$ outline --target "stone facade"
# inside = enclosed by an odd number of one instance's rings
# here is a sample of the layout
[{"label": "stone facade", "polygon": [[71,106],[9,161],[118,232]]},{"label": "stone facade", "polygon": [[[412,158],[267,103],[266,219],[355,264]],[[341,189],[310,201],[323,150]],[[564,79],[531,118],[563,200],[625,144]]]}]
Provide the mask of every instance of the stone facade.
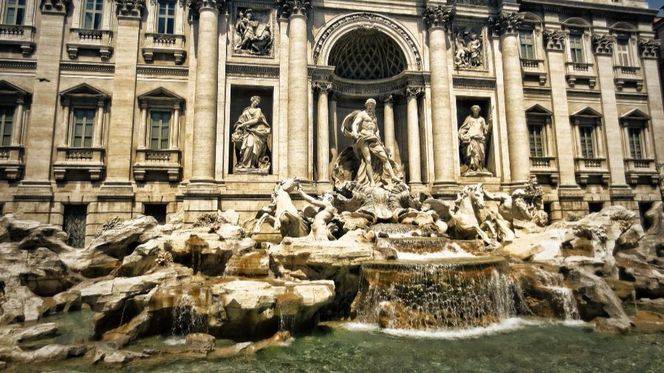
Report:
[{"label": "stone facade", "polygon": [[[487,190],[511,190],[536,176],[545,191],[545,205],[554,219],[584,214],[612,203],[643,211],[654,201],[661,200],[661,175],[664,164],[664,113],[658,66],[659,49],[652,26],[656,12],[640,0],[548,1],[543,0],[501,1],[478,0],[436,1],[341,0],[333,3],[305,0],[48,0],[26,0],[19,17],[2,2],[0,12],[0,136],[0,199],[3,213],[15,213],[18,217],[85,229],[89,239],[105,221],[148,213],[163,218],[183,209],[189,218],[203,212],[232,208],[249,217],[270,200],[276,182],[283,177],[298,177],[307,191],[318,193],[331,189],[330,175],[336,156],[349,144],[339,131],[343,118],[369,98],[376,99],[380,133],[391,156],[401,165],[411,189],[451,198],[465,185],[482,182]],[[489,175],[462,176],[458,130],[472,105],[478,105],[491,128],[487,139],[485,167]],[[254,95],[260,97],[260,114],[270,130],[259,137],[263,169],[257,172],[235,170],[237,145],[230,139]]]}]

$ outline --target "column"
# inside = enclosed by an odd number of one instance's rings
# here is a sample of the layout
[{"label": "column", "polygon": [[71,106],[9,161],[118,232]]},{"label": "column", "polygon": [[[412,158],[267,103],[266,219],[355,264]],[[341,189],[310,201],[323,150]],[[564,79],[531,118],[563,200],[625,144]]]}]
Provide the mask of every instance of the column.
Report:
[{"label": "column", "polygon": [[[664,177],[664,114],[662,93],[658,68],[658,53],[661,47],[658,41],[651,39],[644,39],[639,42],[639,47],[641,54],[644,78],[648,95],[648,103],[651,119],[649,124],[654,138],[654,148],[657,167],[661,177]],[[648,142],[651,137],[645,136]],[[664,180],[659,181],[664,183]],[[664,193],[661,189],[660,192]]]},{"label": "column", "polygon": [[331,82],[314,82],[314,88],[318,92],[317,115],[317,182],[328,182],[329,180],[328,174],[329,157],[330,146],[329,141],[329,108],[328,95],[332,88]]},{"label": "column", "polygon": [[420,140],[419,121],[418,106],[418,97],[423,93],[423,89],[420,87],[408,87],[406,92],[407,100],[407,134],[408,154],[409,176],[409,184],[417,184],[421,183]]},{"label": "column", "polygon": [[616,187],[623,188],[627,188],[624,162],[622,148],[622,133],[618,117],[613,67],[613,48],[615,44],[615,37],[607,34],[595,34],[593,37],[593,47],[596,59],[596,64],[598,71],[598,79],[601,89],[601,95],[603,118],[603,124],[606,143],[606,154],[610,175],[610,183],[612,188]]},{"label": "column", "polygon": [[64,130],[64,136],[61,140],[60,146],[68,147],[70,143],[70,139],[72,135],[71,130],[71,126],[69,125],[70,115],[70,105],[69,100],[65,98],[62,103],[63,106],[62,123],[61,125]]},{"label": "column", "polygon": [[511,182],[515,184],[525,183],[529,178],[529,154],[528,133],[525,115],[522,75],[519,52],[518,33],[518,27],[522,20],[522,16],[517,13],[503,12],[497,18],[496,30],[501,34],[500,43],[503,60],[503,75],[505,95],[505,107],[507,124]]},{"label": "column", "polygon": [[219,7],[223,5],[223,1],[211,0],[198,0],[190,4],[199,15],[198,26],[196,86],[195,95],[193,143],[196,159],[193,163],[192,178],[192,183],[208,183],[214,181],[215,163],[215,148],[217,113],[217,101],[218,79],[217,65],[218,57],[218,25]]},{"label": "column", "polygon": [[450,109],[450,92],[449,88],[446,34],[446,30],[453,16],[453,12],[451,8],[443,6],[426,7],[424,15],[429,31],[429,51],[431,79],[431,101],[434,166],[434,184],[449,184],[454,183],[454,147],[453,130]]},{"label": "column", "polygon": [[565,50],[565,33],[560,29],[544,31],[551,88],[551,95],[553,98],[553,113],[557,161],[560,181],[559,182],[561,188],[570,187],[578,189],[575,175],[574,152],[574,140],[572,134],[572,128],[570,123],[567,93],[566,71],[565,62],[566,57]]},{"label": "column", "polygon": [[25,99],[21,96],[16,100],[17,106],[15,116],[15,121],[14,125],[12,129],[12,135],[11,142],[12,146],[17,146],[21,145],[21,140],[22,142],[21,136],[23,124],[24,108]]},{"label": "column", "polygon": [[98,148],[102,146],[103,122],[104,113],[105,99],[99,99],[97,105],[96,121],[94,129],[93,140],[93,147]]},{"label": "column", "polygon": [[147,148],[147,118],[148,114],[147,103],[141,102],[139,105],[141,112],[141,120],[139,124],[138,139],[138,148],[143,149]]},{"label": "column", "polygon": [[288,30],[288,20],[287,15],[281,14],[279,18],[279,29],[280,45],[279,54],[280,58],[279,93],[279,133],[278,144],[279,148],[278,157],[278,166],[279,176],[281,179],[288,177],[288,86],[289,47]]},{"label": "column", "polygon": [[180,112],[180,105],[178,102],[173,109],[172,124],[170,128],[170,149],[175,150],[179,148],[178,144],[179,140],[179,134],[180,128],[179,130]]},{"label": "column", "polygon": [[339,133],[338,123],[337,106],[337,94],[332,94],[330,98],[330,107],[332,123],[333,133],[333,153],[332,155],[334,159],[339,153],[339,146],[340,146],[338,137]]},{"label": "column", "polygon": [[72,5],[70,0],[42,1],[40,7],[41,14],[39,38],[36,51],[37,67],[35,76],[40,78],[34,82],[30,123],[26,128],[25,173],[22,186],[29,186],[43,185],[45,189],[39,193],[50,194],[50,182],[51,156],[53,149],[53,135],[56,118],[60,73],[60,55],[63,45],[63,37],[67,8]]},{"label": "column", "polygon": [[307,67],[308,63],[307,22],[307,13],[311,6],[310,1],[300,0],[284,0],[279,3],[282,16],[289,15],[289,53],[288,86],[288,174],[292,177],[306,178],[308,174],[307,166],[309,162],[308,157],[309,144],[308,119],[309,114],[308,99],[309,94],[308,81],[308,72]]},{"label": "column", "polygon": [[389,152],[392,159],[395,160],[396,154],[394,114],[394,99],[392,95],[389,95],[384,101],[384,121],[383,119],[384,129],[383,134],[384,138],[384,142],[385,146]]}]

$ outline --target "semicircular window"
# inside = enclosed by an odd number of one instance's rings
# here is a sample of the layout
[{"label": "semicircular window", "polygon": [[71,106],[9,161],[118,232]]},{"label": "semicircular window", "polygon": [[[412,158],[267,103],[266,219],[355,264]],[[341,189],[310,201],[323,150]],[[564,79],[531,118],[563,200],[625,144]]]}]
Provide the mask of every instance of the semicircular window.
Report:
[{"label": "semicircular window", "polygon": [[406,59],[401,49],[392,38],[377,30],[355,30],[341,37],[333,47],[329,59],[328,64],[335,67],[335,74],[342,78],[357,80],[370,80],[390,78],[399,74],[406,69]]}]

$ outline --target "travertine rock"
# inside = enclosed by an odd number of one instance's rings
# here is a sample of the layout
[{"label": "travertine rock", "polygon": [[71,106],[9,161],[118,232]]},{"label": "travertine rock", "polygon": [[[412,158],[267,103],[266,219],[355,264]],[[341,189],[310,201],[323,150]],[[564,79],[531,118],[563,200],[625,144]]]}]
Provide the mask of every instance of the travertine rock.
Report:
[{"label": "travertine rock", "polygon": [[154,237],[149,233],[157,226],[157,222],[152,216],[143,216],[133,219],[124,221],[119,225],[107,230],[102,231],[89,245],[89,250],[99,251],[112,257],[120,259],[131,252],[135,246],[147,241]]}]

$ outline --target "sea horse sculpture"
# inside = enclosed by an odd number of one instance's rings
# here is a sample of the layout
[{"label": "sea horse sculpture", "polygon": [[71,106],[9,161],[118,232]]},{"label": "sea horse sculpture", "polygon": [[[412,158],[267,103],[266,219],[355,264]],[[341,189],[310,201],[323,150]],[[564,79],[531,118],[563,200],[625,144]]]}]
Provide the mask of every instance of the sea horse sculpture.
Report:
[{"label": "sea horse sculpture", "polygon": [[254,228],[254,233],[257,233],[262,225],[267,222],[271,224],[275,230],[279,230],[283,237],[302,237],[309,234],[309,228],[304,218],[294,205],[289,193],[293,192],[299,189],[299,181],[295,179],[287,179],[277,183],[272,194],[272,203],[259,211]]}]

